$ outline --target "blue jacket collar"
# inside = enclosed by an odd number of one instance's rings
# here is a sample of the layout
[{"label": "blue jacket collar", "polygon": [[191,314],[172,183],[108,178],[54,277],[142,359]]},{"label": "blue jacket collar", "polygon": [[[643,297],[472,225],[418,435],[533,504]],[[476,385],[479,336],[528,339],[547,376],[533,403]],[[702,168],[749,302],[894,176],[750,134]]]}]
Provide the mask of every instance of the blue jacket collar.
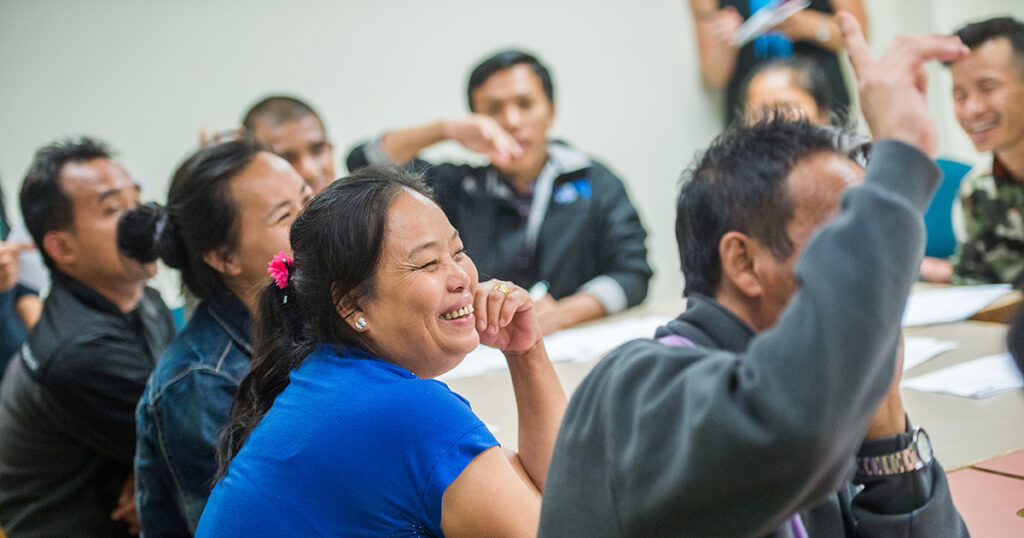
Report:
[{"label": "blue jacket collar", "polygon": [[207,300],[208,309],[211,316],[229,336],[248,356],[252,357],[251,336],[251,317],[247,308],[231,293],[224,291],[215,294]]}]

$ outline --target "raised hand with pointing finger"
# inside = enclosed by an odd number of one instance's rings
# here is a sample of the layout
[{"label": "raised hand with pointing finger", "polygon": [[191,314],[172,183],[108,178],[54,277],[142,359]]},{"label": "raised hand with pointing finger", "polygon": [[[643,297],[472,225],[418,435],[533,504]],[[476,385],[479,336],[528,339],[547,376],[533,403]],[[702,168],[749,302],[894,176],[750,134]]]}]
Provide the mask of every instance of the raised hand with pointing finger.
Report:
[{"label": "raised hand with pointing finger", "polygon": [[875,139],[895,139],[909,144],[934,157],[936,150],[936,134],[933,120],[927,106],[927,77],[923,66],[929,61],[954,62],[967,56],[970,50],[957,38],[935,34],[899,37],[877,60],[869,50],[859,23],[852,15],[844,12],[838,15],[839,24],[858,83],[861,108]]}]

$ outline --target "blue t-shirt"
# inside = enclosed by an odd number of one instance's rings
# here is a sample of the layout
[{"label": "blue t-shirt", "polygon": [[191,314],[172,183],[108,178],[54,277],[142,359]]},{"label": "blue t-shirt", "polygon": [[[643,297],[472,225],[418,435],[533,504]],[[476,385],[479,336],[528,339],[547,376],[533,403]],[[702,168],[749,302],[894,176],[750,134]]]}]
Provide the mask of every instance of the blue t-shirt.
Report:
[{"label": "blue t-shirt", "polygon": [[227,475],[215,486],[199,522],[196,536],[441,536],[441,503],[445,489],[477,455],[498,443],[466,401],[439,381],[419,378],[404,368],[357,351],[347,350],[340,357],[330,345],[318,347],[290,377],[290,382],[232,460]]}]

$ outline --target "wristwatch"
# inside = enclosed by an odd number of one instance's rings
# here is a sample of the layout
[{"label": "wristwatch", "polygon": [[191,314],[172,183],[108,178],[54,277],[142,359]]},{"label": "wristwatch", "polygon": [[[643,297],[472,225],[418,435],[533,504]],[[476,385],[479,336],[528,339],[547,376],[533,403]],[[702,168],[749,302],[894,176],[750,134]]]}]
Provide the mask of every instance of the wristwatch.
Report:
[{"label": "wristwatch", "polygon": [[919,470],[929,465],[933,460],[933,452],[930,439],[924,429],[916,427],[911,431],[911,443],[902,450],[892,453],[868,457],[856,457],[857,475],[861,477],[884,477]]}]

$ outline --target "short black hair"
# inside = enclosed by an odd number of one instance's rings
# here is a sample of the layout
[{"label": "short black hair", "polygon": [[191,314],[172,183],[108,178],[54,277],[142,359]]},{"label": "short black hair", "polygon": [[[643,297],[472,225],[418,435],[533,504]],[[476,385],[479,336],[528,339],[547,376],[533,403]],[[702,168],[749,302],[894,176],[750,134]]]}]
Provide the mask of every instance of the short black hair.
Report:
[{"label": "short black hair", "polygon": [[300,120],[308,116],[314,116],[320,123],[322,128],[326,129],[320,116],[310,105],[295,97],[283,95],[272,95],[262,99],[251,107],[246,113],[242,122],[244,128],[250,134],[255,130],[257,123],[262,123],[271,127],[276,127],[287,122]]},{"label": "short black hair", "polygon": [[820,152],[845,153],[839,148],[835,131],[813,125],[806,120],[793,120],[775,113],[750,126],[736,126],[716,138],[709,147],[683,175],[683,184],[677,200],[676,235],[685,286],[684,295],[696,293],[714,297],[720,284],[722,266],[719,254],[719,242],[728,231],[736,231],[749,235],[766,245],[777,259],[783,260],[792,254],[794,246],[788,235],[786,227],[794,212],[786,181],[793,167],[804,158]]},{"label": "short black hair", "polygon": [[738,113],[738,117],[745,117],[749,113],[746,109],[750,85],[756,76],[769,71],[780,70],[789,72],[793,84],[811,96],[819,110],[836,115],[838,119],[845,111],[834,110],[834,105],[830,83],[823,69],[815,62],[807,57],[799,56],[792,56],[772,59],[757,65],[747,76],[743,81],[739,95],[742,109]]},{"label": "short black hair", "polygon": [[1011,17],[997,17],[968,24],[957,30],[954,35],[960,38],[963,43],[972,50],[990,41],[1000,38],[1005,38],[1009,40],[1013,51],[1014,60],[1021,76],[1024,77],[1024,22]]},{"label": "short black hair", "polygon": [[552,79],[548,69],[533,55],[520,50],[512,49],[507,49],[498,52],[484,60],[475,67],[470,74],[467,91],[467,96],[469,109],[473,112],[473,92],[480,87],[495,73],[520,64],[527,64],[538,77],[545,93],[549,100],[554,104],[554,91]]},{"label": "short black hair", "polygon": [[83,136],[77,139],[69,139],[59,140],[38,150],[23,181],[19,197],[21,211],[26,226],[37,246],[46,265],[52,270],[57,269],[43,246],[43,237],[51,231],[68,229],[73,226],[73,201],[61,184],[60,173],[65,164],[72,162],[83,162],[99,158],[108,159],[112,158],[112,153],[105,144],[92,138]]}]

